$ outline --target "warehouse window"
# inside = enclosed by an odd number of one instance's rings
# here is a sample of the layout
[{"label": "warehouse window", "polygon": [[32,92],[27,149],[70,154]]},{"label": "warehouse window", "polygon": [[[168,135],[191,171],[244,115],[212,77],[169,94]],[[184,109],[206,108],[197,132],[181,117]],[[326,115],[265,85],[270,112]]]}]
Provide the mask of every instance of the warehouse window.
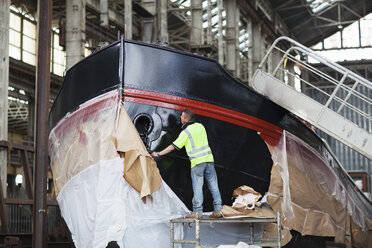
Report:
[{"label": "warehouse window", "polygon": [[[313,46],[312,49],[316,50],[320,54],[336,62],[341,61],[351,60],[372,59],[372,14],[369,14],[361,19],[346,27],[319,43]],[[309,63],[316,63],[316,60],[309,59]]]},{"label": "warehouse window", "polygon": [[322,11],[324,11],[328,8],[332,6],[336,1],[334,0],[307,0],[308,3],[313,13],[317,14],[318,13]]},{"label": "warehouse window", "polygon": [[21,17],[11,12],[10,14],[10,18],[9,27],[10,25],[9,34],[9,56],[19,60],[21,59]]},{"label": "warehouse window", "polygon": [[[9,56],[15,59],[20,60],[28,64],[35,66],[37,60],[36,56],[37,44],[37,28],[36,23],[33,18],[23,13],[18,9],[11,6],[10,20],[9,39]],[[51,72],[57,75],[62,76],[64,75],[65,67],[65,52],[59,44],[59,29],[53,28],[51,39],[52,49],[51,54]]]},{"label": "warehouse window", "polygon": [[65,71],[66,65],[65,51],[63,51],[63,46],[62,48],[59,44],[59,31],[58,29],[54,29],[52,33],[52,45],[53,43],[52,50],[52,59],[51,64],[52,62],[51,71],[55,74],[61,76],[63,76]]},{"label": "warehouse window", "polygon": [[360,21],[357,21],[342,30],[342,44],[344,48],[349,48],[361,46],[360,45],[359,39],[361,31],[359,28]]},{"label": "warehouse window", "polygon": [[22,60],[26,63],[33,65],[36,65],[36,24],[27,19],[23,18],[22,39]]},{"label": "warehouse window", "polygon": [[341,48],[341,40],[342,36],[340,31],[338,32],[324,40],[324,49]]},{"label": "warehouse window", "polygon": [[360,34],[361,42],[361,46],[372,46],[372,14],[369,14],[360,21],[360,30],[361,30]]},{"label": "warehouse window", "polygon": [[34,65],[36,64],[36,25],[34,21],[30,18],[18,12],[17,13],[15,8],[12,8],[10,15],[10,20],[9,27],[10,25],[9,34],[9,56],[22,61],[29,64]]}]

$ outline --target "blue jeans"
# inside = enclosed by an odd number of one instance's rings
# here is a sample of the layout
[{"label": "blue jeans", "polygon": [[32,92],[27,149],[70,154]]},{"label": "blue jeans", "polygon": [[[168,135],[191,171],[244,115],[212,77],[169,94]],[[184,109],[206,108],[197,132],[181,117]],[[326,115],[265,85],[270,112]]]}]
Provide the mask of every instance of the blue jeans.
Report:
[{"label": "blue jeans", "polygon": [[219,212],[222,208],[222,202],[220,192],[218,186],[218,181],[217,176],[213,162],[204,163],[198,164],[191,169],[191,173],[193,189],[194,194],[192,202],[193,204],[193,212],[199,213],[203,213],[203,190],[204,174],[206,179],[208,186],[213,198],[214,212]]}]

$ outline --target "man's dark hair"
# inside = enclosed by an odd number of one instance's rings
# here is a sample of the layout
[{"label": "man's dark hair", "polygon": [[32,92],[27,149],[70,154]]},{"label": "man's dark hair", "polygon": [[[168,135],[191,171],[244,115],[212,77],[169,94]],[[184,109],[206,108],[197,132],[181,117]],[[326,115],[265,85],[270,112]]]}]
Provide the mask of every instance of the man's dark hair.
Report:
[{"label": "man's dark hair", "polygon": [[189,121],[195,121],[195,114],[192,110],[186,109],[181,112],[185,113],[189,118]]}]

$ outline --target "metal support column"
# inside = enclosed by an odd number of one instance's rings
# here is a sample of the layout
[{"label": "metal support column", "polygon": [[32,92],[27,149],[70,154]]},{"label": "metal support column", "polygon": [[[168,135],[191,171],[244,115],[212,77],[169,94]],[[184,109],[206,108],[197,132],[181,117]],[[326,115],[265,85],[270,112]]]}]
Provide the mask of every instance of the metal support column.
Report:
[{"label": "metal support column", "polygon": [[85,19],[86,13],[85,9],[85,5],[86,1],[84,0],[66,0],[66,71],[70,68],[75,64],[84,58],[85,44],[85,28],[86,24]]},{"label": "metal support column", "polygon": [[287,68],[289,73],[288,74],[288,85],[292,87],[296,86],[295,85],[295,77],[294,64],[293,62],[288,60],[287,64]]},{"label": "metal support column", "polygon": [[142,23],[142,41],[148,43],[154,43],[156,39],[154,34],[156,33],[154,24],[155,22],[153,18],[143,18]]},{"label": "metal support column", "polygon": [[247,25],[246,29],[248,34],[248,64],[247,62],[248,69],[247,67],[248,73],[248,83],[250,84],[251,81],[254,73],[253,68],[253,58],[252,39],[253,35],[252,28],[252,19],[248,17],[247,18]]},{"label": "metal support column", "polygon": [[208,22],[207,31],[207,45],[212,45],[212,30],[211,32],[212,26],[212,15],[211,11],[212,7],[211,0],[207,0],[207,24]]},{"label": "metal support column", "polygon": [[165,42],[169,43],[168,25],[167,15],[168,7],[168,1],[166,0],[160,0],[160,41],[164,43]]},{"label": "metal support column", "polygon": [[237,66],[236,63],[236,36],[237,38],[236,29],[236,0],[228,0],[225,2],[226,16],[226,57],[227,63],[226,67],[235,77],[236,75]]},{"label": "metal support column", "polygon": [[[244,46],[242,50],[243,50],[243,55],[241,58],[241,75],[240,77],[243,81],[248,82],[249,73],[248,62],[249,43],[249,39],[247,31],[247,27],[245,25],[244,30],[244,38],[243,42],[242,42]],[[245,21],[247,24],[246,20]]]},{"label": "metal support column", "polygon": [[190,45],[193,46],[198,46],[202,45],[203,28],[202,27],[202,0],[191,0],[191,30]]},{"label": "metal support column", "polygon": [[241,74],[241,70],[240,65],[241,67],[240,49],[239,45],[240,45],[239,37],[240,33],[240,28],[239,24],[240,20],[240,13],[239,6],[237,6],[236,9],[236,45],[236,76],[239,78]]},{"label": "metal support column", "polygon": [[223,38],[223,27],[222,16],[223,4],[223,0],[217,0],[218,12],[218,60],[221,65],[224,65],[224,55]]},{"label": "metal support column", "polygon": [[156,13],[157,7],[157,1],[155,0],[143,0],[142,3],[142,7],[148,11],[152,16],[153,17],[146,17],[142,19],[142,41],[148,43],[153,43],[156,41],[157,37],[156,38],[157,30],[157,24],[156,26],[157,21],[157,17]]},{"label": "metal support column", "polygon": [[[278,50],[274,49],[272,52],[272,66],[273,64],[272,68],[274,71],[274,69],[280,62],[282,58],[282,56],[280,52]],[[282,70],[278,70],[276,75],[279,79],[284,80],[284,75]],[[272,73],[272,71],[269,72]]]},{"label": "metal support column", "polygon": [[124,35],[126,39],[132,39],[132,33],[133,35],[132,28],[132,0],[124,0],[124,19],[125,31],[124,29],[125,34],[126,35]]},{"label": "metal support column", "polygon": [[[8,137],[8,95],[9,73],[9,29],[10,7],[10,0],[0,0],[0,140],[4,140],[7,141]],[[0,150],[0,177],[2,185],[3,194],[6,196],[7,170],[7,150]]]},{"label": "metal support column", "polygon": [[254,74],[260,63],[263,56],[262,55],[262,38],[260,24],[258,23],[252,23],[252,73]]},{"label": "metal support column", "polygon": [[9,233],[9,228],[6,213],[5,198],[3,193],[4,191],[2,187],[3,183],[1,179],[0,182],[0,213],[1,229],[2,233]]},{"label": "metal support column", "polygon": [[49,105],[50,83],[50,66],[51,44],[52,1],[53,0],[38,0],[38,20],[37,31],[38,37],[37,46],[38,56],[36,70],[36,103],[37,107],[36,116],[36,131],[35,154],[35,169],[34,173],[35,177],[35,191],[33,222],[33,247],[45,248],[47,245],[46,232],[47,234],[46,221],[47,193],[46,195],[47,183],[48,159],[48,121]]},{"label": "metal support column", "polygon": [[106,27],[106,29],[109,25],[108,16],[108,0],[100,0],[100,23],[102,27]]},{"label": "metal support column", "polygon": [[[310,74],[309,70],[303,70],[302,68],[301,73],[301,78],[302,80],[300,82],[301,86],[300,84],[301,93],[302,92],[306,93],[307,91],[308,90],[312,88],[303,81],[310,82]],[[280,54],[279,52],[276,53]]]},{"label": "metal support column", "polygon": [[[269,48],[271,44],[269,46],[267,39],[267,34],[263,33],[261,33],[261,59],[263,58]],[[266,68],[263,70],[268,71],[270,60],[271,62],[271,58],[268,58],[266,64],[262,67]]]},{"label": "metal support column", "polygon": [[35,122],[35,99],[34,95],[28,97],[28,120],[27,132],[28,140],[33,142],[34,140],[34,136],[35,128],[34,130]]},{"label": "metal support column", "polygon": [[[269,58],[268,56],[268,71],[272,71],[273,69],[273,58],[274,60],[273,56],[274,58],[273,54],[270,54]],[[265,55],[266,53],[268,49],[266,49],[265,51]],[[268,45],[270,48],[271,43],[270,45]]]}]

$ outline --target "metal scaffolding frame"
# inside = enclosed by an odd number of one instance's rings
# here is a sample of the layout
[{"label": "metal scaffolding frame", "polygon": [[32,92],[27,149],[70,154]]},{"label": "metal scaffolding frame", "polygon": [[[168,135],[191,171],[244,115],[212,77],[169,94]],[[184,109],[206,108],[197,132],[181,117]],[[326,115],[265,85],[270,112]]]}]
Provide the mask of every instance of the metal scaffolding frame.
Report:
[{"label": "metal scaffolding frame", "polygon": [[[275,246],[279,248],[281,247],[281,231],[280,214],[281,213],[277,212],[276,218],[255,218],[251,217],[235,218],[219,218],[221,219],[211,218],[194,219],[190,218],[178,218],[170,220],[170,234],[171,248],[174,248],[176,243],[181,244],[194,244],[196,248],[205,247],[201,244],[200,223],[208,223],[212,228],[215,223],[223,224],[226,223],[250,223],[250,232],[248,235],[250,236],[251,244],[267,246]],[[266,239],[262,238],[254,241],[253,232],[253,223],[275,223],[277,226],[277,238],[270,238]],[[195,240],[175,239],[174,232],[175,224],[191,224],[195,222]]]}]

